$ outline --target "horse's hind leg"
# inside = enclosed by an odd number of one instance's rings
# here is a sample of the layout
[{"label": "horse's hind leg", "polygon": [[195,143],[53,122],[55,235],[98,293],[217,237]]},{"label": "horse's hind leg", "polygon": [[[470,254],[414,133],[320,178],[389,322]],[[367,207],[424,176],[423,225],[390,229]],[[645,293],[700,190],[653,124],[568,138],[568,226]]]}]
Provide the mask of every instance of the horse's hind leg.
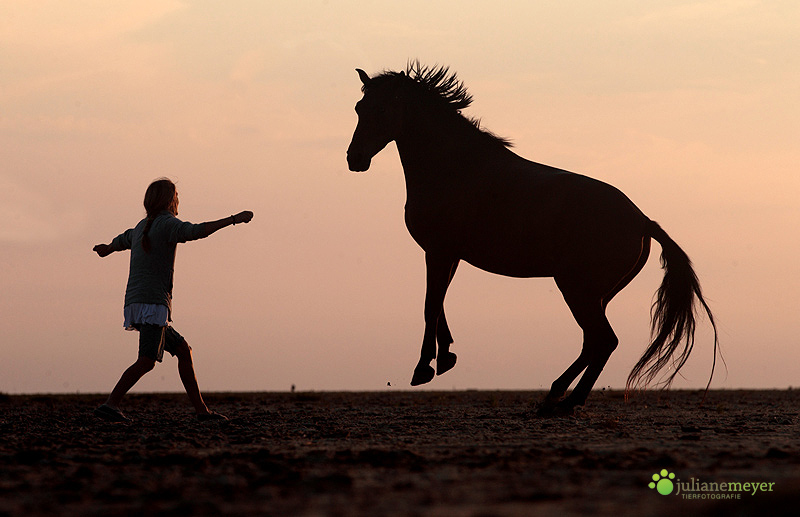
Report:
[{"label": "horse's hind leg", "polygon": [[[556,408],[569,411],[576,406],[583,405],[613,351],[617,348],[618,340],[605,314],[606,302],[601,297],[590,294],[584,288],[562,283],[557,280],[558,284],[571,311],[584,334],[583,348],[577,360],[555,381],[542,409],[546,411]],[[563,396],[571,383],[582,371],[584,372],[575,388],[567,398],[555,404],[556,400]]]},{"label": "horse's hind leg", "polygon": [[553,410],[556,406],[564,397],[569,387],[579,374],[585,370],[589,363],[589,356],[584,345],[579,356],[556,381],[554,381],[548,394],[543,402],[540,413],[547,413]]},{"label": "horse's hind leg", "polygon": [[[443,304],[447,289],[454,273],[457,262],[442,255],[426,251],[426,264],[427,276],[425,306],[424,310],[425,328],[420,358],[413,375],[411,385],[414,386],[426,383],[433,379],[435,372],[430,363],[436,356],[436,345],[438,324],[443,314]],[[449,336],[449,328],[446,332]],[[451,354],[448,349],[447,354]]]}]

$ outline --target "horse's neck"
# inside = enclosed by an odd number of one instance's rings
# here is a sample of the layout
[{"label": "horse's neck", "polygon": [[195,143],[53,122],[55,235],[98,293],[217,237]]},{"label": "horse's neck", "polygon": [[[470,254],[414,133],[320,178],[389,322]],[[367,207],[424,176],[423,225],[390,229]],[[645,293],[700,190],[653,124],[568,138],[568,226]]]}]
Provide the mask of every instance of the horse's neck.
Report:
[{"label": "horse's neck", "polygon": [[427,191],[437,187],[448,188],[455,182],[461,183],[473,175],[481,173],[483,169],[480,164],[493,160],[500,159],[511,151],[490,145],[485,136],[471,128],[460,124],[450,124],[427,120],[413,125],[396,142],[406,178],[407,189],[411,196],[416,190]]}]

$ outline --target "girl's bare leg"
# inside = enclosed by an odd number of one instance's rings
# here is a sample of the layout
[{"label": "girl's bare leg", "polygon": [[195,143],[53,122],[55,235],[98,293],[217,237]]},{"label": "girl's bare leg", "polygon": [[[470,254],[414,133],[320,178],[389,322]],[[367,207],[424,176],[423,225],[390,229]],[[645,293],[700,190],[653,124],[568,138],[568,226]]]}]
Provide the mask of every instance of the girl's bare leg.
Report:
[{"label": "girl's bare leg", "polygon": [[143,376],[154,368],[155,364],[155,360],[140,355],[136,362],[129,367],[122,375],[109,396],[105,404],[111,408],[118,409],[120,403],[122,399],[126,394]]},{"label": "girl's bare leg", "polygon": [[191,349],[185,339],[178,347],[176,351],[176,355],[178,359],[178,367],[179,375],[190,401],[195,409],[197,414],[208,414],[210,412],[203,399],[197,382],[192,358]]}]

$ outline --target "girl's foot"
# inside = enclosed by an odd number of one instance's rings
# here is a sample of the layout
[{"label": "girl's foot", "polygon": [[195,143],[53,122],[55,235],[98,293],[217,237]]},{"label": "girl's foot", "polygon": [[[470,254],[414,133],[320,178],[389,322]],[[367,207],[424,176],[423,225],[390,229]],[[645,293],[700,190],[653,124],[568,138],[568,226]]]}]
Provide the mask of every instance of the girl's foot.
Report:
[{"label": "girl's foot", "polygon": [[197,420],[201,422],[214,421],[227,421],[228,419],[227,417],[221,414],[217,413],[213,411],[209,411],[208,413],[200,413],[196,414]]},{"label": "girl's foot", "polygon": [[130,419],[125,416],[120,410],[107,405],[108,404],[102,404],[93,411],[94,415],[104,420],[112,422],[130,422]]}]

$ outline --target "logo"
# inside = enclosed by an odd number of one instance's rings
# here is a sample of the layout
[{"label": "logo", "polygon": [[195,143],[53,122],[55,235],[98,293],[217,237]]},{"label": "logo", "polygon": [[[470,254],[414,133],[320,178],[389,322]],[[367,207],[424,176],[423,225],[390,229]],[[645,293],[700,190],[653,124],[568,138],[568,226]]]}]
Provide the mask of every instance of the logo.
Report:
[{"label": "logo", "polygon": [[649,488],[657,490],[661,495],[670,495],[674,489],[674,484],[672,480],[675,479],[675,474],[668,472],[665,468],[658,473],[653,474],[652,479],[653,481],[648,484]]},{"label": "logo", "polygon": [[742,495],[755,496],[764,492],[773,492],[776,483],[756,480],[744,481],[714,482],[706,482],[694,477],[685,482],[677,479],[675,473],[670,472],[665,468],[651,476],[651,480],[647,486],[664,496],[674,495],[686,499],[742,499]]}]

